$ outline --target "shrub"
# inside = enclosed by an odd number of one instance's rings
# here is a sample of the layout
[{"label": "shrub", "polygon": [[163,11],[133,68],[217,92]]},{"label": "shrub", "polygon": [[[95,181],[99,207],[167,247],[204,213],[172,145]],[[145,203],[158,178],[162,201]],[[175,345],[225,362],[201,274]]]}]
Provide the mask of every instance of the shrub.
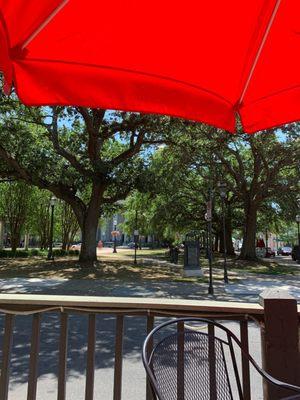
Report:
[{"label": "shrub", "polygon": [[44,253],[44,252],[38,249],[30,249],[29,251],[29,255],[32,256],[38,256]]},{"label": "shrub", "polygon": [[29,251],[27,250],[17,250],[14,255],[11,251],[12,257],[21,258],[28,258],[29,256]]},{"label": "shrub", "polygon": [[81,253],[80,252],[79,250],[69,250],[68,253],[68,255],[73,256],[77,256]]},{"label": "shrub", "polygon": [[67,255],[67,251],[62,249],[53,249],[52,253],[53,255],[53,257],[62,257]]},{"label": "shrub", "polygon": [[3,249],[4,250],[0,250],[0,258],[7,258],[7,251]]},{"label": "shrub", "polygon": [[17,250],[16,252],[12,252],[12,250],[6,250],[2,249],[4,250],[0,250],[0,258],[28,258],[29,254],[29,252],[25,250]]},{"label": "shrub", "polygon": [[[42,257],[47,255],[47,250],[32,249],[28,250],[18,250],[14,253],[13,254],[12,250],[3,249],[1,250],[0,251],[0,258],[25,258],[37,256],[41,256]],[[53,249],[53,257],[64,257],[69,255],[70,256],[78,256],[80,252],[78,251],[80,250],[71,250],[67,251],[62,249]]]}]

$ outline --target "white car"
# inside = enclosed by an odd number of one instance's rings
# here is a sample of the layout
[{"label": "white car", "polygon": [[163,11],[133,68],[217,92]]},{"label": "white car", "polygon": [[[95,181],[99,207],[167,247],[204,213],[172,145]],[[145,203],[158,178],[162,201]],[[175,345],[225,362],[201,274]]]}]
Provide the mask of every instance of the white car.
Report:
[{"label": "white car", "polygon": [[70,250],[76,250],[80,251],[81,249],[81,245],[83,244],[80,243],[76,243],[78,244],[73,244],[70,248]]}]

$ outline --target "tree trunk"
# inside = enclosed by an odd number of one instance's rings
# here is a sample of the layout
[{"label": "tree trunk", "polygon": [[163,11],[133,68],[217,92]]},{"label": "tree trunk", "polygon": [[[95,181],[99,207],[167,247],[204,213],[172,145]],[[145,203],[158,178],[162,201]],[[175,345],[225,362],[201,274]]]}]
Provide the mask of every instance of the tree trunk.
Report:
[{"label": "tree trunk", "polygon": [[12,233],[11,236],[11,245],[12,253],[15,254],[20,242],[20,235],[18,234]]},{"label": "tree trunk", "polygon": [[235,252],[232,239],[232,229],[230,232],[229,230],[226,236],[227,255],[233,255],[234,257],[235,253]]},{"label": "tree trunk", "polygon": [[215,234],[215,238],[214,242],[213,251],[218,252],[219,246],[220,236],[219,232],[216,232]]},{"label": "tree trunk", "polygon": [[82,228],[82,242],[80,254],[79,261],[85,263],[92,263],[97,260],[97,255],[96,238],[98,223],[98,218],[93,218],[87,217],[84,221]]},{"label": "tree trunk", "polygon": [[256,236],[257,214],[257,205],[250,201],[245,210],[245,214],[246,218],[245,223],[243,239],[243,243],[241,251],[239,258],[245,260],[257,260],[256,251]]},{"label": "tree trunk", "polygon": [[1,219],[0,221],[0,249],[1,251],[4,247],[4,223]]},{"label": "tree trunk", "polygon": [[220,253],[224,253],[224,239],[223,230],[220,234],[220,242],[219,251]]},{"label": "tree trunk", "polygon": [[29,233],[25,233],[24,242],[24,248],[27,252],[28,251],[29,245]]},{"label": "tree trunk", "polygon": [[235,252],[232,239],[232,218],[231,211],[231,207],[230,203],[227,207],[226,220],[225,222],[226,226],[226,240],[227,254],[230,255],[235,255]]},{"label": "tree trunk", "polygon": [[97,248],[96,243],[97,231],[99,220],[101,213],[100,209],[101,207],[102,196],[105,189],[104,185],[94,184],[92,191],[90,200],[88,208],[85,210],[79,208],[74,205],[70,204],[72,207],[77,218],[79,225],[81,229],[82,238],[82,242],[80,254],[79,261],[85,264],[93,265],[94,262],[97,261]]}]

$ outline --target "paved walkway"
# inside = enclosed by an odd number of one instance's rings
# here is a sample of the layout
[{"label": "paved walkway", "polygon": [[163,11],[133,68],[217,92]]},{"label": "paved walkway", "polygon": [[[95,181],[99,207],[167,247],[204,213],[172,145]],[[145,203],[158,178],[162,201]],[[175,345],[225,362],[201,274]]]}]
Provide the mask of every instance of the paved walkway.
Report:
[{"label": "paved walkway", "polygon": [[249,301],[255,302],[257,299],[260,293],[267,289],[276,289],[288,291],[291,295],[295,297],[300,304],[300,281],[299,277],[287,276],[277,276],[261,275],[255,278],[251,277],[246,278],[241,280],[237,283],[233,283],[226,286],[225,291],[228,296],[235,297],[248,298]]},{"label": "paved walkway", "polygon": [[[232,282],[225,286],[220,279],[214,281],[214,296],[208,296],[207,291],[208,287],[207,283],[199,282],[187,282],[162,280],[158,281],[152,280],[126,281],[114,278],[108,279],[83,279],[79,280],[73,279],[52,279],[30,278],[20,278],[0,279],[0,293],[32,293],[47,294],[109,296],[124,297],[141,297],[201,299],[209,299],[235,301],[246,301],[257,302],[261,292],[270,288],[286,290],[300,302],[300,281],[299,276],[287,275],[255,275],[248,273],[240,273],[232,276]],[[219,269],[219,276],[223,272]],[[203,271],[207,274],[207,270]]]}]

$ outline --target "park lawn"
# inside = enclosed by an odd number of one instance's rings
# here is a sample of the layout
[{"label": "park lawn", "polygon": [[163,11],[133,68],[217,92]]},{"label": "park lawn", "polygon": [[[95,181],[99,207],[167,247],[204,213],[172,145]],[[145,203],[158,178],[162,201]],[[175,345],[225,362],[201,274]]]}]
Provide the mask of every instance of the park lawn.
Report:
[{"label": "park lawn", "polygon": [[[300,275],[300,268],[296,266],[290,265],[283,265],[275,261],[271,262],[260,259],[256,261],[239,260],[238,258],[228,258],[227,263],[228,269],[234,272],[239,273],[248,273],[260,275],[262,274],[265,275]],[[216,268],[223,269],[224,262],[222,257],[217,257],[214,261]]]},{"label": "park lawn", "polygon": [[65,279],[101,279],[105,278],[110,279],[139,280],[147,279],[164,280],[171,280],[175,278],[181,278],[182,268],[179,266],[175,267],[168,264],[144,263],[133,264],[132,260],[127,260],[122,256],[109,259],[108,257],[103,257],[102,261],[95,263],[93,267],[85,266],[80,265],[77,259],[73,257],[68,257],[58,258],[53,261],[49,261],[44,258],[38,257],[23,259],[0,259],[0,279],[21,277],[19,278]]},{"label": "park lawn", "polygon": [[[114,254],[111,258],[107,257],[103,257],[101,262],[94,263],[94,267],[81,266],[75,257],[68,257],[58,258],[53,261],[49,261],[41,257],[37,257],[22,259],[0,259],[0,279],[19,278],[59,279],[116,279],[134,282],[134,281],[149,280],[183,282],[190,282],[194,283],[201,282],[208,282],[208,275],[198,278],[187,278],[182,275],[183,270],[181,265],[175,266],[168,263],[155,262],[153,259],[151,263],[142,260],[138,261],[137,265],[133,264],[132,260],[128,260],[124,259],[124,253],[118,256]],[[222,281],[222,271],[216,269],[214,275],[214,280]]]},{"label": "park lawn", "polygon": [[238,271],[236,272],[241,271],[248,272],[254,274],[261,275],[259,274],[268,275],[300,275],[300,269],[296,267],[292,266],[281,265],[277,263],[270,263],[266,262],[265,264],[262,260],[262,262],[250,262],[252,263],[247,262],[245,267],[241,269],[238,265],[233,267],[233,270]]},{"label": "park lawn", "polygon": [[[0,279],[15,278],[68,279],[119,279],[127,281],[154,280],[163,280],[179,282],[207,282],[208,278],[208,263],[207,259],[201,259],[201,264],[204,270],[204,276],[199,278],[187,278],[183,276],[183,268],[181,258],[179,265],[174,265],[169,263],[165,255],[166,249],[157,250],[143,249],[138,251],[137,266],[133,262],[133,255],[134,253],[132,249],[120,249],[117,254],[113,254],[112,251],[100,254],[99,261],[92,267],[83,266],[79,264],[77,257],[67,257],[57,258],[53,261],[46,260],[45,257],[34,257],[23,259],[0,259]],[[245,273],[249,273],[255,275],[295,275],[300,274],[300,270],[296,267],[280,265],[275,262],[256,261],[258,262],[243,261],[233,258],[228,258],[228,269],[231,282],[244,277]],[[213,264],[213,279],[221,282],[223,278],[223,258],[219,256],[215,256]]]}]

